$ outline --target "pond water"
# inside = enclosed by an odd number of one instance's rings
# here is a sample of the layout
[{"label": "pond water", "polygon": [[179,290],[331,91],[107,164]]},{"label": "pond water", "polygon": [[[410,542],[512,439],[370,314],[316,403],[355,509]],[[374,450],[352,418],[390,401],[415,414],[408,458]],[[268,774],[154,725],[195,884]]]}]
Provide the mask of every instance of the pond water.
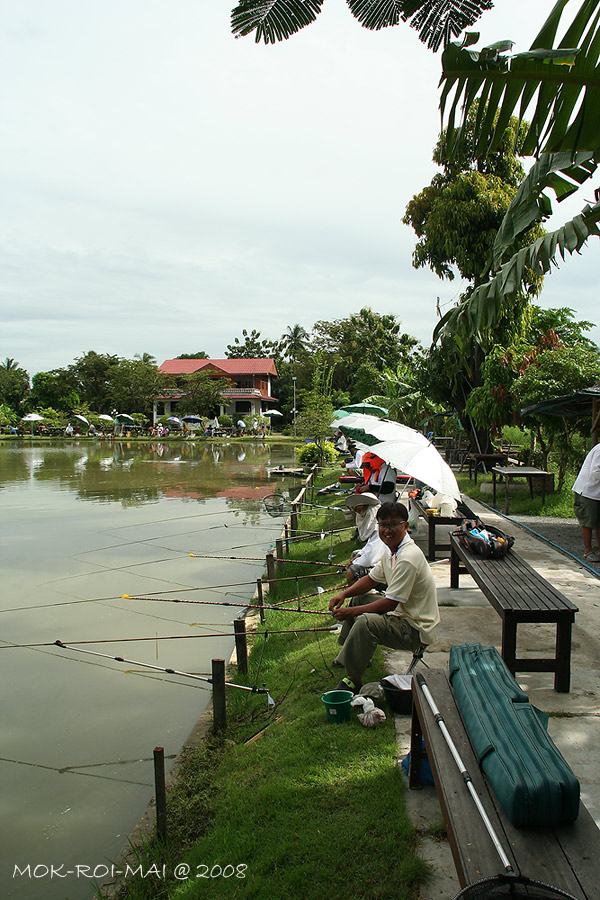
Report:
[{"label": "pond water", "polygon": [[[93,868],[115,858],[153,792],[153,747],[161,745],[170,759],[176,754],[210,698],[209,684],[143,668],[137,662],[202,674],[210,673],[210,658],[228,658],[233,646],[231,621],[242,611],[216,605],[174,604],[158,600],[162,597],[249,602],[264,565],[264,554],[281,531],[282,520],[268,517],[261,498],[279,488],[282,480],[270,475],[270,468],[293,461],[291,445],[194,443],[138,445],[97,443],[44,444],[0,443],[1,614],[0,669],[2,680],[1,754],[2,800],[0,815],[3,846],[0,887],[2,897],[53,900],[89,898],[94,890],[83,878],[44,875],[44,866],[62,867],[62,875],[78,865]],[[106,659],[52,646],[57,639],[64,642],[95,641],[80,646],[112,657]],[[259,557],[242,561],[194,558],[190,554]],[[192,640],[158,640],[173,635],[213,635]],[[127,656],[131,664],[115,662],[113,656]],[[124,594],[155,599],[123,599]],[[149,638],[124,644],[123,638]],[[208,586],[213,590],[188,590]]]}]

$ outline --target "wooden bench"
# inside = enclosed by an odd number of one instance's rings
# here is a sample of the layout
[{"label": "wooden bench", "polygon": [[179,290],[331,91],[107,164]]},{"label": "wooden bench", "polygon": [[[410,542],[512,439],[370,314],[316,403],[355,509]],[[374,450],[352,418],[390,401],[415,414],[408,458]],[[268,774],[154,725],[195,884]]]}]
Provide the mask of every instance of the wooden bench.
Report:
[{"label": "wooden bench", "polygon": [[451,517],[427,515],[427,509],[419,499],[412,499],[412,502],[420,517],[424,518],[427,524],[428,530],[428,546],[427,559],[434,560],[436,556],[436,550],[450,550],[450,543],[436,543],[436,525],[451,525],[455,527],[462,522],[462,516]]},{"label": "wooden bench", "polygon": [[[516,873],[561,889],[581,900],[599,900],[599,885],[600,831],[582,802],[577,821],[554,828],[517,828],[510,823],[480,770],[471,746],[446,672],[440,669],[428,669],[425,675],[427,685],[494,829],[502,847]],[[413,707],[409,784],[412,789],[420,787],[421,743],[423,737],[445,823],[457,873],[461,887],[504,873],[503,865],[420,686],[413,677]]]},{"label": "wooden bench", "polygon": [[[451,550],[450,587],[455,589],[459,588],[459,572],[465,571],[472,576],[477,585],[502,619],[502,658],[513,675],[517,672],[555,672],[554,689],[561,692],[568,692],[570,688],[571,633],[577,607],[555,588],[512,549],[504,559],[485,559],[477,556],[463,546],[455,535],[451,534],[450,539]],[[533,623],[556,623],[555,655],[551,658],[517,658],[517,627],[520,622]]]}]

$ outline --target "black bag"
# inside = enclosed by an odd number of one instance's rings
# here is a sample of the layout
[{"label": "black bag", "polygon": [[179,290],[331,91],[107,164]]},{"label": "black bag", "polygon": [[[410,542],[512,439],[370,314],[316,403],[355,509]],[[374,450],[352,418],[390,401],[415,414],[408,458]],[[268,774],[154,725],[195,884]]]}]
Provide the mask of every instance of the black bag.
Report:
[{"label": "black bag", "polygon": [[514,543],[514,537],[508,535],[494,526],[485,524],[477,517],[463,519],[460,525],[453,533],[464,547],[475,554],[484,558],[493,558],[497,559],[505,557]]}]

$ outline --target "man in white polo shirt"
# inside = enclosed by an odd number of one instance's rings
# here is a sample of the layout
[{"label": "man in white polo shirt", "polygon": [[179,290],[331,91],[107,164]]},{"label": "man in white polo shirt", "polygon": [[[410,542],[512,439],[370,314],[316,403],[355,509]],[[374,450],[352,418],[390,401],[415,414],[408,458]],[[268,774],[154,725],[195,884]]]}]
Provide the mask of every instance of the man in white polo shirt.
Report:
[{"label": "man in white polo shirt", "polygon": [[[581,527],[584,550],[584,559],[589,562],[600,562],[600,444],[596,444],[586,456],[573,487],[574,497],[574,511]],[[598,548],[592,550],[592,532],[595,533]]]},{"label": "man in white polo shirt", "polygon": [[[427,561],[408,533],[408,510],[401,503],[384,503],[377,512],[379,534],[387,549],[379,561],[369,573],[332,598],[329,607],[336,619],[344,624],[338,641],[343,645],[336,659],[346,670],[346,678],[338,685],[338,689],[359,690],[362,685],[362,675],[368,667],[374,651],[378,645],[414,651],[422,644],[434,643],[440,618],[434,579]],[[388,586],[383,594],[369,594],[380,582]],[[348,606],[343,606],[344,600],[353,598]]]}]

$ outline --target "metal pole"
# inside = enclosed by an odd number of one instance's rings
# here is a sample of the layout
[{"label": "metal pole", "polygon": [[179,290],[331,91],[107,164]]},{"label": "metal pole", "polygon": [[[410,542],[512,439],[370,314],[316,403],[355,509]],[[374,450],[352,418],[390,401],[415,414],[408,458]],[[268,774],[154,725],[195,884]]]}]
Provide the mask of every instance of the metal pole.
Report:
[{"label": "metal pole", "polygon": [[292,376],[293,386],[293,434],[296,438],[296,376]]}]

